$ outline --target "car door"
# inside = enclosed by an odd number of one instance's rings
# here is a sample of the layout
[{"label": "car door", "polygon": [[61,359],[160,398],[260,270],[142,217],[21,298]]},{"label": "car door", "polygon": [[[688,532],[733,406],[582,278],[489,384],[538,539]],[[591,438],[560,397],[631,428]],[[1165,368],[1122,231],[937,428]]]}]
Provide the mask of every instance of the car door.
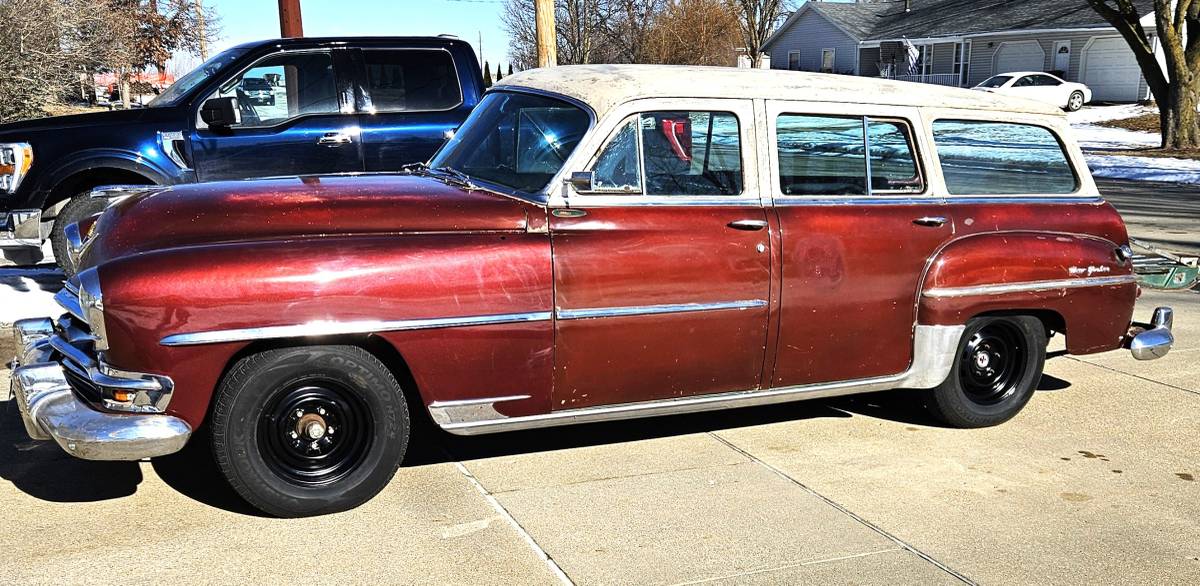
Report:
[{"label": "car door", "polygon": [[345,69],[344,51],[322,49],[278,52],[262,58],[225,83],[210,98],[236,96],[241,112],[241,122],[229,128],[210,128],[197,118],[197,124],[189,138],[199,181],[362,171],[361,143],[354,110],[354,98]]},{"label": "car door", "polygon": [[919,114],[912,108],[769,101],[765,110],[770,133],[773,201],[780,228],[781,281],[778,344],[771,386],[778,387],[894,375],[905,371],[912,361],[915,312],[919,284],[929,258],[954,232],[943,199],[931,196],[920,152],[925,151]]},{"label": "car door", "polygon": [[569,190],[565,203],[553,208],[550,219],[555,285],[555,360],[554,409],[569,409],[758,388],[765,354],[771,272],[771,231],[769,217],[759,198],[752,109],[750,100],[643,100],[627,105],[607,119],[619,122],[603,135],[609,138],[586,169],[592,170],[595,187],[586,193]]},{"label": "car door", "polygon": [[1060,79],[1049,75],[1036,75],[1036,82],[1040,99],[1050,104],[1062,107],[1066,105],[1068,100],[1067,87]]},{"label": "car door", "polygon": [[364,104],[359,118],[363,147],[365,170],[370,171],[394,171],[407,164],[427,161],[470,112],[472,106],[464,103],[463,94],[453,56],[444,48],[364,48],[353,52],[358,63],[364,95]]}]

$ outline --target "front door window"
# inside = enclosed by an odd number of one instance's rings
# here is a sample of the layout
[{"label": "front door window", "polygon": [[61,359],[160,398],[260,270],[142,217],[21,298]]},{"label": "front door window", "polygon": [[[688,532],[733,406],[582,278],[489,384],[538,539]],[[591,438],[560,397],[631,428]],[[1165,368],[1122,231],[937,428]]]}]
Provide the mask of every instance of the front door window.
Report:
[{"label": "front door window", "polygon": [[335,114],[340,111],[332,61],[329,52],[303,52],[299,53],[283,53],[267,57],[220,87],[215,97],[236,97],[242,114],[242,121],[237,127],[258,127],[273,126],[300,116],[314,114]]}]

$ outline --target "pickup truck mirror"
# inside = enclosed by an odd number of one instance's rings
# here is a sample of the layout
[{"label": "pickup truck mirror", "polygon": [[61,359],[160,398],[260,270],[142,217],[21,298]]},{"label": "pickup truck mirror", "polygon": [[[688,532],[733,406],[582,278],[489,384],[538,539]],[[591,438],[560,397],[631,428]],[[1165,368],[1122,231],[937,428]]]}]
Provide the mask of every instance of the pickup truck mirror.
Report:
[{"label": "pickup truck mirror", "polygon": [[241,113],[236,97],[220,97],[207,100],[201,105],[200,116],[203,121],[211,127],[220,128],[226,128],[241,123]]}]

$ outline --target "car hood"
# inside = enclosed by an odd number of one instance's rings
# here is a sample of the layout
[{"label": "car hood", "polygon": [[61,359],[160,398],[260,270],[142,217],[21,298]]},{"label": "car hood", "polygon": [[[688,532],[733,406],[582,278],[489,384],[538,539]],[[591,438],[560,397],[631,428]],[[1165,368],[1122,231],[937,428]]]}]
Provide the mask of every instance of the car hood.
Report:
[{"label": "car hood", "polygon": [[91,127],[115,125],[124,125],[147,122],[154,123],[178,120],[179,112],[173,107],[160,107],[158,108],[143,108],[128,110],[101,111],[82,114],[49,117],[22,121],[0,125],[0,135],[24,134],[34,132],[66,130],[79,127]]},{"label": "car hood", "polygon": [[148,189],[129,196],[110,206],[94,225],[79,268],[97,265],[107,260],[138,253],[178,247],[239,242],[333,236],[468,231],[525,231],[527,224],[527,203],[488,191],[459,188],[431,178],[405,175],[353,175],[223,182]]}]

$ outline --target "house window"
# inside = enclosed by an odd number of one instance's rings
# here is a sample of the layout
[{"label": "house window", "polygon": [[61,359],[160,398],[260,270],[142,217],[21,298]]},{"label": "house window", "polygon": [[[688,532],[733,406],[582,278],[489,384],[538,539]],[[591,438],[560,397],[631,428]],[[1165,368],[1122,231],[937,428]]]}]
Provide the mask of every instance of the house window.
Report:
[{"label": "house window", "polygon": [[961,75],[963,63],[963,49],[964,45],[958,42],[955,46],[954,60],[953,73]]},{"label": "house window", "polygon": [[821,72],[831,73],[834,71],[835,57],[835,49],[822,49]]},{"label": "house window", "polygon": [[788,56],[788,69],[793,71],[797,71],[801,69],[800,60],[800,51],[789,51]]},{"label": "house window", "polygon": [[920,71],[923,76],[927,76],[932,74],[933,66],[933,45],[921,45],[919,61],[920,65]]},{"label": "house window", "polygon": [[970,66],[972,47],[971,43],[965,43],[960,46],[961,59],[959,64],[956,64],[956,72],[960,73],[960,86],[964,86],[968,84],[970,79]]}]

